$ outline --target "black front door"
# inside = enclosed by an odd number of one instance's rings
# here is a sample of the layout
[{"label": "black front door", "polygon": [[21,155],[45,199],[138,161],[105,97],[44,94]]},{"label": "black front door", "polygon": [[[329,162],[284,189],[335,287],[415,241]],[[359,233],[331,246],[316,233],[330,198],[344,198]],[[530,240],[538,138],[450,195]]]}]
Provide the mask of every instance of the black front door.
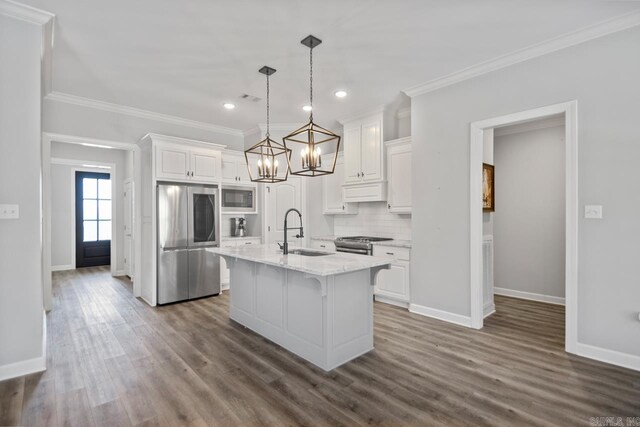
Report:
[{"label": "black front door", "polygon": [[105,173],[83,172],[76,172],[75,184],[76,204],[76,268],[104,265],[110,265],[112,221],[112,193],[110,175]]}]

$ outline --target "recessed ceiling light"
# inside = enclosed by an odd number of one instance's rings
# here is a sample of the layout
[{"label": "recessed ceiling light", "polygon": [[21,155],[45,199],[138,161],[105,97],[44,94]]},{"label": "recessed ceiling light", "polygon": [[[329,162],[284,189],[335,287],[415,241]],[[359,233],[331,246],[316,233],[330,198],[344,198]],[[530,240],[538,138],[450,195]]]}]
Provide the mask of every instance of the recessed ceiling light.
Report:
[{"label": "recessed ceiling light", "polygon": [[305,111],[308,112],[312,110],[312,106],[309,105],[305,105],[301,108]]},{"label": "recessed ceiling light", "polygon": [[335,92],[335,96],[339,98],[343,98],[347,96],[347,92],[343,90],[339,90]]},{"label": "recessed ceiling light", "polygon": [[235,104],[231,103],[226,103],[223,105],[225,109],[231,110],[235,108],[236,107]]}]

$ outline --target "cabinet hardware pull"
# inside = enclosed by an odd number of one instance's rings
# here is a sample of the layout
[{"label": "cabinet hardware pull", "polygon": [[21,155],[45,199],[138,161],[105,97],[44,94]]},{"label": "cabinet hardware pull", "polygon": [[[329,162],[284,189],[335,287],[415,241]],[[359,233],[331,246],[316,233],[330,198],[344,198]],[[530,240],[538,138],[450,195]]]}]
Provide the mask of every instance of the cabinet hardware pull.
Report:
[{"label": "cabinet hardware pull", "polygon": [[345,208],[344,204],[343,206],[342,204],[342,210],[346,209]]},{"label": "cabinet hardware pull", "polygon": [[245,242],[246,245],[251,244],[253,243],[251,242]]},{"label": "cabinet hardware pull", "polygon": [[324,248],[327,246],[323,245],[320,245],[320,247]]},{"label": "cabinet hardware pull", "polygon": [[394,255],[394,253],[392,252],[386,252],[387,255]]},{"label": "cabinet hardware pull", "polygon": [[388,209],[392,208],[391,207],[390,203],[389,205],[388,203]]}]

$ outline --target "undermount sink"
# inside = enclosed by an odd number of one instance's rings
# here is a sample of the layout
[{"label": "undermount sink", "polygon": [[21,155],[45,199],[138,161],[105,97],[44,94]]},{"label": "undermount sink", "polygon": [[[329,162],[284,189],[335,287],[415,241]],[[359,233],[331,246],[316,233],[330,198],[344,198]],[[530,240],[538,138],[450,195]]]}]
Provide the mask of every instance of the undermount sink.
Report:
[{"label": "undermount sink", "polygon": [[292,254],[306,256],[322,256],[331,255],[331,253],[320,252],[301,249],[295,249],[289,251],[289,254]]}]

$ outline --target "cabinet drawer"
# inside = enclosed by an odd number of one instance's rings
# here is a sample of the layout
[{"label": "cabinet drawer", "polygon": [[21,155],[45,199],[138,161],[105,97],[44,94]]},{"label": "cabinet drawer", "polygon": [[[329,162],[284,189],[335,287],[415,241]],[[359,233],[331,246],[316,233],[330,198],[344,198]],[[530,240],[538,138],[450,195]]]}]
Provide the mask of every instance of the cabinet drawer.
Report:
[{"label": "cabinet drawer", "polygon": [[233,247],[237,246],[236,241],[230,240],[223,240],[220,246],[223,247]]},{"label": "cabinet drawer", "polygon": [[379,245],[374,245],[373,250],[373,256],[376,256],[386,258],[391,258],[397,260],[410,261],[410,249],[406,248],[395,247]]}]

